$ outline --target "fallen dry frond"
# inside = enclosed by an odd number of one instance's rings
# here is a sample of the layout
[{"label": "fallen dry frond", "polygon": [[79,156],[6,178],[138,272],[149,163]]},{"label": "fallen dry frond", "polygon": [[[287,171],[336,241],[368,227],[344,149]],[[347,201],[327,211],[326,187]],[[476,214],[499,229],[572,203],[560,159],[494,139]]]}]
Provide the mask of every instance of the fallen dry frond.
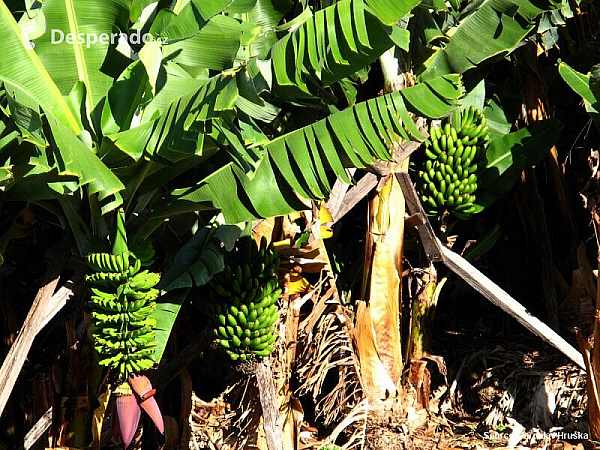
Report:
[{"label": "fallen dry frond", "polygon": [[328,439],[331,442],[336,442],[337,438],[342,434],[349,436],[348,440],[341,448],[341,450],[347,450],[362,449],[365,442],[367,421],[369,412],[369,402],[368,398],[364,398],[361,402],[357,404],[335,428]]},{"label": "fallen dry frond", "polygon": [[299,350],[295,365],[301,385],[295,390],[298,396],[310,396],[314,402],[316,418],[326,426],[338,423],[338,428],[344,423],[338,434],[349,426],[347,417],[352,417],[351,424],[356,420],[362,421],[363,417],[355,410],[364,398],[359,377],[358,362],[352,343],[350,332],[351,322],[349,315],[337,296],[333,279],[329,278],[317,289],[321,289],[320,294],[312,297],[312,309],[298,325],[298,342]]}]

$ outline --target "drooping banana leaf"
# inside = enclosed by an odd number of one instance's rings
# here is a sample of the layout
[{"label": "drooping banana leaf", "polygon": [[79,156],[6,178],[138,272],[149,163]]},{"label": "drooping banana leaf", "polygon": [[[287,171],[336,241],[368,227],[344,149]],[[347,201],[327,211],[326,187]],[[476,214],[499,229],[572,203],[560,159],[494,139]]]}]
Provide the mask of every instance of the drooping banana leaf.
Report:
[{"label": "drooping banana leaf", "polygon": [[418,68],[422,80],[449,73],[463,73],[481,64],[494,59],[503,57],[514,50],[535,27],[534,19],[545,11],[560,8],[561,2],[552,0],[533,1],[529,0],[485,0],[454,28],[448,31],[449,40],[443,44]]},{"label": "drooping banana leaf", "polygon": [[[21,152],[10,159],[19,166],[15,173],[16,184],[12,193],[12,186],[8,186],[7,197],[16,199],[26,193],[37,200],[44,199],[53,199],[73,191],[72,180],[77,179],[76,187],[87,186],[89,195],[97,194],[102,206],[102,213],[107,212],[119,206],[122,201],[120,192],[124,187],[120,180],[104,164],[95,153],[87,131],[83,131],[79,136],[70,128],[47,111],[45,115],[50,126],[52,143],[46,150],[45,137],[37,132],[37,128],[41,129],[42,124],[36,111],[17,103],[17,99],[28,98],[35,104],[33,97],[28,97],[25,92],[8,82],[7,96],[13,97],[10,101],[16,118],[21,122],[21,135],[37,146],[37,153]],[[26,123],[33,120],[38,120],[31,130],[24,128]],[[66,182],[70,186],[62,186]]]},{"label": "drooping banana leaf", "polygon": [[590,116],[595,122],[597,127],[600,129],[600,66],[595,66],[591,72],[586,75],[578,72],[565,63],[560,61],[559,66],[559,72],[561,76],[570,87],[579,95],[583,98],[586,110]]},{"label": "drooping banana leaf", "polygon": [[176,255],[172,265],[163,276],[158,286],[165,294],[157,300],[157,308],[151,315],[157,322],[156,340],[158,344],[152,358],[156,363],[160,361],[173,325],[190,287],[202,285],[209,281],[213,275],[221,271],[224,266],[224,252],[232,249],[235,242],[243,230],[244,225],[224,225],[222,218],[217,217],[212,222],[198,230],[195,234],[180,250]]},{"label": "drooping banana leaf", "polygon": [[316,12],[314,16],[286,35],[274,45],[271,55],[271,62],[273,77],[273,92],[277,95],[285,97],[312,97],[317,85],[328,86],[352,74],[376,60],[382,54],[395,44],[405,49],[408,47],[408,31],[396,25],[387,26],[393,16],[393,23],[411,10],[420,1],[416,0],[399,0],[395,1],[379,0],[369,2],[373,8],[361,0],[341,0],[332,5]]},{"label": "drooping banana leaf", "polygon": [[[165,161],[176,160],[176,153],[192,151],[196,155],[201,154],[203,143],[201,137],[210,136],[220,144],[250,177],[259,160],[259,155],[243,151],[238,142],[250,141],[249,136],[258,129],[255,125],[246,121],[238,120],[238,133],[230,127],[223,126],[217,121],[211,124],[197,124],[193,127],[194,122],[210,120],[211,114],[197,115],[193,109],[202,107],[218,111],[219,101],[213,109],[208,93],[235,100],[237,107],[249,116],[265,121],[271,121],[279,111],[258,95],[266,89],[256,84],[257,79],[268,86],[251,60],[247,70],[237,70],[237,91],[233,89],[235,85],[225,83],[228,74],[224,73],[210,80],[212,84],[203,85],[199,96],[197,88],[175,97],[172,87],[181,79],[182,83],[178,86],[194,86],[194,83],[183,83],[185,78],[166,71],[166,82],[157,93],[155,98],[147,107],[148,113],[144,112],[142,122],[138,127],[109,136],[121,150],[136,160],[146,151],[151,157]],[[197,59],[228,53],[222,42],[235,42],[220,33],[229,27],[217,28],[209,46],[202,44],[202,51],[196,50],[192,41],[208,30],[215,21],[229,20],[226,16],[215,16],[202,26],[192,20],[195,3],[190,1],[178,14],[166,12],[165,19],[156,20],[152,30],[161,35],[168,33],[168,37],[175,41],[163,46],[163,55],[167,61],[172,51],[177,48],[181,50],[176,52],[176,63],[172,67],[188,67],[192,64],[196,66],[218,67]],[[334,45],[328,41],[334,38],[335,27],[328,32],[324,27],[327,21],[344,19],[343,28],[350,38],[352,50],[347,54],[350,58],[368,51],[368,59],[359,59],[355,67],[345,68],[334,76],[340,78],[354,72],[372,61],[393,44],[386,33],[386,28],[365,10],[366,5],[357,0],[353,0],[360,15],[353,18],[337,12],[336,7],[326,8],[330,17],[324,19],[319,32],[322,39],[318,46]],[[401,15],[409,11],[417,1],[405,0],[400,2],[401,12],[395,2],[392,11]],[[350,0],[339,3],[341,12],[353,6]],[[171,102],[167,110],[160,110],[158,106],[163,106],[167,97]],[[273,20],[280,15],[267,13],[266,17]],[[350,28],[361,24],[361,29],[354,31]],[[287,36],[301,36],[297,30]],[[393,27],[394,33],[403,32],[397,27]],[[189,146],[197,138],[195,149]],[[219,50],[212,51],[213,43]],[[376,52],[370,46],[379,46]],[[230,102],[220,102],[230,107]],[[375,8],[381,9],[385,2]],[[186,46],[190,46],[186,57]],[[259,12],[256,17],[264,17]],[[164,112],[158,117],[154,114]],[[355,23],[346,23],[352,19]]]},{"label": "drooping banana leaf", "polygon": [[378,159],[389,159],[394,143],[400,140],[423,140],[422,136],[409,115],[404,99],[411,99],[413,110],[422,114],[417,108],[436,113],[436,117],[446,114],[452,107],[453,102],[461,93],[458,77],[443,77],[428,84],[420,85],[360,103],[312,124],[277,138],[262,146],[263,157],[251,179],[236,165],[223,159],[221,154],[206,163],[209,168],[199,183],[191,187],[174,190],[166,203],[157,205],[148,220],[163,220],[170,215],[201,209],[215,209],[223,211],[227,223],[236,223],[260,217],[267,217],[285,214],[306,207],[298,196],[305,198],[323,198],[329,192],[330,184],[329,172],[350,183],[344,167],[364,167]]},{"label": "drooping banana leaf", "polygon": [[71,175],[77,177],[79,186],[87,186],[88,195],[97,194],[98,200],[102,203],[101,210],[103,214],[113,210],[122,204],[122,198],[120,193],[125,187],[112,171],[106,167],[94,152],[89,148],[70,130],[52,116],[47,114],[48,121],[50,125],[55,144],[52,148],[55,152],[56,164],[59,170],[60,175],[66,176]]},{"label": "drooping banana leaf", "polygon": [[8,130],[13,129],[5,138],[0,139],[0,151],[3,163],[10,163],[12,179],[5,183],[5,199],[11,201],[31,201],[53,199],[57,199],[72,192],[77,189],[77,178],[71,175],[60,174],[52,151],[46,151],[47,142],[43,127],[42,115],[38,111],[39,107],[34,100],[26,96],[9,84],[8,92],[4,91],[7,108],[7,127],[4,122],[0,122],[0,129]]},{"label": "drooping banana leaf", "polygon": [[476,204],[478,212],[490,206],[497,200],[505,196],[513,186],[519,173],[524,169],[539,163],[558,139],[562,130],[562,125],[557,119],[549,119],[533,122],[526,128],[492,139],[486,153],[487,161],[486,167],[478,179],[482,191],[477,195]]},{"label": "drooping banana leaf", "polygon": [[[234,108],[238,93],[235,73],[225,75],[221,73],[201,84],[198,89],[173,100],[165,111],[158,117],[133,128],[108,136],[123,152],[131,156],[135,160],[139,159],[144,152],[150,158],[158,160],[173,161],[177,159],[177,153],[184,153],[202,155],[202,143],[206,132],[201,123],[197,129],[192,129],[196,121],[203,122],[215,117],[220,111]],[[182,140],[194,143],[190,151],[186,150],[189,146],[182,146]]]},{"label": "drooping banana leaf", "polygon": [[[0,40],[2,44],[2,56],[0,60],[0,81],[11,85],[41,106],[44,111],[49,111],[59,120],[77,134],[81,133],[82,127],[80,119],[76,117],[68,106],[61,91],[50,75],[44,64],[38,56],[35,50],[27,50],[22,40],[20,28],[5,3],[0,1]],[[72,84],[67,91],[71,90]]]},{"label": "drooping banana leaf", "polygon": [[[48,73],[62,94],[67,95],[77,81],[81,81],[86,85],[88,110],[92,111],[108,91],[114,79],[102,70],[110,43],[110,33],[127,32],[127,23],[129,16],[129,2],[125,0],[44,0],[42,10],[46,23],[46,32],[34,40],[35,50]],[[76,36],[72,43],[67,42],[67,35]],[[107,39],[99,39],[103,34]]]},{"label": "drooping banana leaf", "polygon": [[[43,170],[55,172],[50,177],[56,185],[43,185],[44,181],[38,180],[39,194],[45,191],[49,195],[53,195],[57,192],[65,193],[65,189],[60,186],[60,178],[77,177],[79,186],[87,185],[89,194],[98,194],[98,198],[104,203],[102,210],[106,212],[120,204],[121,198],[118,193],[123,187],[122,183],[101,161],[93,151],[89,134],[83,130],[82,119],[78,110],[76,97],[86,94],[87,89],[77,89],[78,85],[88,87],[100,86],[94,84],[95,76],[84,77],[88,70],[99,72],[98,68],[86,64],[99,63],[92,58],[88,61],[82,48],[71,48],[69,53],[58,45],[50,44],[46,47],[43,43],[50,39],[46,34],[37,39],[35,48],[28,50],[22,40],[19,28],[4,2],[0,2],[0,38],[4,43],[4,52],[0,62],[0,77],[7,89],[7,93],[14,101],[13,111],[17,103],[26,106],[33,113],[44,112],[52,130],[54,161]],[[64,69],[58,68],[58,61],[63,61],[66,54],[76,59],[71,68],[75,70],[76,76],[69,81],[70,87],[61,74]],[[43,4],[48,11],[44,10],[46,20],[49,25],[56,12],[53,8],[74,7],[69,1],[61,6],[52,2],[48,2]],[[72,24],[80,24],[81,17],[77,15],[91,7],[83,6],[76,14],[69,10],[67,15]],[[33,177],[39,177],[43,173],[38,170],[27,173],[32,177],[31,189],[37,190]],[[37,139],[32,141],[42,148],[47,145],[39,134]],[[54,62],[48,63],[42,60],[38,53],[46,58],[52,53]],[[97,19],[99,23],[104,23],[104,16]],[[73,98],[65,98],[62,94],[70,94]],[[51,26],[59,27],[60,20]],[[55,83],[55,78],[61,83],[62,87]],[[56,51],[60,51],[60,57],[56,58]],[[105,16],[112,8],[106,8]],[[64,31],[73,32],[74,27]],[[24,174],[20,170],[19,178]],[[55,71],[51,76],[49,70]],[[70,63],[65,62],[65,68]],[[38,169],[44,165],[37,165]]]}]

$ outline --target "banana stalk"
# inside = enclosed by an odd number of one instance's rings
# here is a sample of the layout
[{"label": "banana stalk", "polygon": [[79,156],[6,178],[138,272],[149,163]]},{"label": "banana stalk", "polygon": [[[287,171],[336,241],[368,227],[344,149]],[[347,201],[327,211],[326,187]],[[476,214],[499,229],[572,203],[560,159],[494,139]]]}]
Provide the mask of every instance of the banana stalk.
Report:
[{"label": "banana stalk", "polygon": [[383,399],[397,392],[400,383],[403,364],[401,348],[401,309],[401,282],[404,227],[405,201],[399,184],[393,175],[382,180],[381,187],[370,201],[369,208],[369,226],[367,238],[363,285],[364,298],[368,300],[366,305],[359,302],[357,313],[357,325],[355,331],[357,335],[357,350],[361,364],[361,372],[366,393],[374,402]]},{"label": "banana stalk", "polygon": [[437,272],[433,264],[430,263],[429,270],[424,272],[422,282],[423,286],[412,306],[412,317],[410,339],[408,347],[409,348],[407,360],[417,360],[422,358],[428,354],[431,348],[433,325],[437,303],[441,289],[448,278],[443,278],[438,284],[437,277]]},{"label": "banana stalk", "polygon": [[[362,288],[363,296],[366,302],[357,302],[357,313],[355,329],[357,352],[360,361],[362,382],[366,395],[371,399],[373,407],[381,406],[381,400],[397,394],[400,384],[403,364],[401,348],[401,285],[404,230],[405,200],[400,185],[393,174],[382,179],[377,190],[370,200],[368,226],[366,241]],[[406,80],[404,76],[399,74],[399,61],[394,56],[393,47],[379,59],[384,75],[384,88],[386,92],[397,91],[405,85]],[[409,162],[407,158],[401,165],[407,169]],[[392,167],[392,172],[399,167]]]}]

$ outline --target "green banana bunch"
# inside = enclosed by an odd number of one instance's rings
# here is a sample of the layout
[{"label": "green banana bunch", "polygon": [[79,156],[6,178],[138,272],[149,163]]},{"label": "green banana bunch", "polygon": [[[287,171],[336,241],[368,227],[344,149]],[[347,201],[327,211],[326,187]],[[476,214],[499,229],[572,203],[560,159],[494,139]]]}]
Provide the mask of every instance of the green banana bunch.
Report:
[{"label": "green banana bunch", "polygon": [[123,237],[117,238],[112,253],[89,253],[85,260],[94,273],[86,275],[85,280],[90,287],[91,295],[89,303],[93,325],[97,328],[92,333],[95,343],[95,348],[100,356],[99,364],[116,369],[120,380],[126,380],[131,375],[151,368],[154,363],[150,357],[156,345],[155,334],[156,321],[148,316],[156,309],[156,300],[160,291],[154,287],[160,280],[160,274],[142,270],[142,266],[152,264],[153,249],[149,251],[146,244],[141,256],[136,252],[128,250],[124,231],[124,217],[120,214],[117,218],[117,229]]},{"label": "green banana bunch", "polygon": [[233,361],[246,361],[254,355],[267,356],[271,353],[277,337],[275,325],[278,318],[278,309],[276,303],[282,292],[275,272],[280,263],[276,251],[272,245],[267,246],[267,241],[263,236],[259,248],[251,237],[244,237],[238,240],[236,247],[225,256],[225,269],[213,277],[209,283],[212,302],[209,306],[211,316],[215,324],[216,344],[227,352]]},{"label": "green banana bunch", "polygon": [[418,172],[422,203],[429,215],[438,215],[447,211],[460,218],[467,219],[476,210],[475,203],[478,186],[478,175],[485,167],[487,163],[485,155],[487,142],[489,138],[489,129],[486,124],[486,120],[481,111],[472,106],[464,111],[455,110],[451,122],[447,121],[440,127],[430,127],[430,137],[425,143],[425,158],[424,167]]}]

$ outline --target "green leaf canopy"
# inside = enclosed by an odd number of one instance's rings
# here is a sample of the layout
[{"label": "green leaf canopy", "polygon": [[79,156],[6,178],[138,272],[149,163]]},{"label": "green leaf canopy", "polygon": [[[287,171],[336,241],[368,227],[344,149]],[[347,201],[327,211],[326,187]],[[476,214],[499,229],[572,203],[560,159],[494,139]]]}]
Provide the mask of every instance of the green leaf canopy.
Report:
[{"label": "green leaf canopy", "polygon": [[464,73],[477,66],[497,58],[502,58],[515,49],[535,27],[534,19],[545,11],[560,7],[561,2],[550,0],[535,1],[525,0],[482,0],[479,5],[454,28],[447,33],[449,37],[446,43],[442,43],[427,60],[423,62],[423,67],[419,68],[421,79],[425,80],[437,76],[450,73]]}]

